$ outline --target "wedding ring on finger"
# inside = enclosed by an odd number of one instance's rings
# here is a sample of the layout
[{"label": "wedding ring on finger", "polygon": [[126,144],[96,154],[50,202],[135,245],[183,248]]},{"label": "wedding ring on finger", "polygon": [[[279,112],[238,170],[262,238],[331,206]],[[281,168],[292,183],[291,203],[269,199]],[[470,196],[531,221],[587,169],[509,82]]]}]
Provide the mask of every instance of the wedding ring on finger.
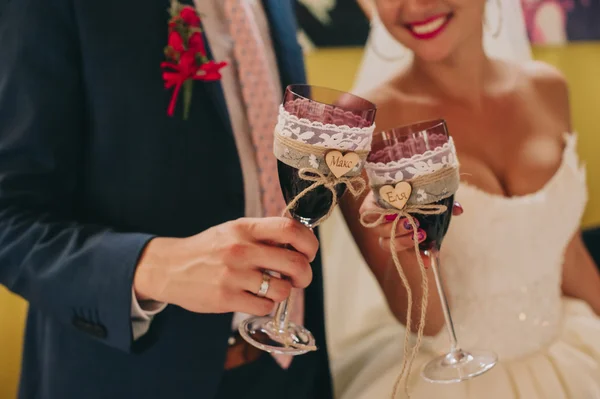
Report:
[{"label": "wedding ring on finger", "polygon": [[270,286],[270,281],[271,277],[270,274],[265,271],[264,271],[262,275],[262,282],[259,289],[258,293],[256,294],[257,296],[262,298],[266,297],[267,294]]}]

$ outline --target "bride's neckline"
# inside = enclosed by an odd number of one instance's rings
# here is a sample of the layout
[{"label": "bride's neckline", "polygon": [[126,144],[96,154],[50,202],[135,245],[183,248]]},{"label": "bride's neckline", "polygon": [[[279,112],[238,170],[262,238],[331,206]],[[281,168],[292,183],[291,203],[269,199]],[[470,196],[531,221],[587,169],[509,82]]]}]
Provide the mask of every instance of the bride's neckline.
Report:
[{"label": "bride's neckline", "polygon": [[539,189],[530,193],[519,195],[505,195],[487,192],[478,187],[463,181],[460,182],[461,189],[465,188],[474,192],[477,192],[487,197],[501,201],[514,201],[523,200],[521,201],[532,199],[543,194],[553,186],[565,167],[568,153],[575,144],[576,133],[564,133],[565,144],[562,153],[560,165],[556,171],[544,185]]}]

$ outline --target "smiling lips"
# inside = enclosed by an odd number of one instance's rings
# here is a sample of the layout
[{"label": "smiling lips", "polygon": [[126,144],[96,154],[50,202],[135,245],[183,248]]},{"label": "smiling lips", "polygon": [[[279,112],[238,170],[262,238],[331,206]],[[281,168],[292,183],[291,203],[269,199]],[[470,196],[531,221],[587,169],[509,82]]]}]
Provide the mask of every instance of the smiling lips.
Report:
[{"label": "smiling lips", "polygon": [[442,14],[434,16],[425,20],[416,22],[408,23],[404,25],[415,38],[423,40],[430,39],[435,37],[442,32],[447,25],[451,18],[453,14],[449,13],[447,14]]}]

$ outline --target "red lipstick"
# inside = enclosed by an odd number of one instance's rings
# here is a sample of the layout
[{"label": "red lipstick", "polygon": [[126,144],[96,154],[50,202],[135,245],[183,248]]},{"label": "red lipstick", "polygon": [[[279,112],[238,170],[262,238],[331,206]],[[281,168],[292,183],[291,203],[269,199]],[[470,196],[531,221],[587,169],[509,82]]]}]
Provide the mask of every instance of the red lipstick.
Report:
[{"label": "red lipstick", "polygon": [[422,40],[432,39],[436,37],[445,29],[452,17],[452,13],[447,13],[445,14],[439,14],[428,18],[424,20],[407,23],[404,25],[415,38]]}]

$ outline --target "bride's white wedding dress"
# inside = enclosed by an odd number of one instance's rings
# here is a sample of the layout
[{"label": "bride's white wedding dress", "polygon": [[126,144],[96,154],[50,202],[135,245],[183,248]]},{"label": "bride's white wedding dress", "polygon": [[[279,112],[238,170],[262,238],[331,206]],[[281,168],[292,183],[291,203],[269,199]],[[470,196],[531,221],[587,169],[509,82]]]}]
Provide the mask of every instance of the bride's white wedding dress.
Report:
[{"label": "bride's white wedding dress", "polygon": [[[466,349],[487,349],[495,351],[499,357],[499,364],[486,374],[466,382],[448,385],[427,383],[419,375],[421,365],[449,349],[446,331],[442,330],[438,336],[426,338],[414,366],[410,384],[411,397],[415,399],[600,399],[600,320],[584,302],[562,297],[560,287],[564,252],[574,233],[578,230],[587,199],[585,172],[580,166],[576,150],[576,136],[567,134],[562,163],[557,172],[543,188],[531,195],[506,197],[489,194],[469,185],[461,184],[455,198],[464,206],[464,214],[453,219],[442,247],[442,271],[448,291],[452,314],[460,344]],[[389,398],[401,365],[404,327],[383,317],[366,333],[356,337],[341,350],[339,344],[332,360],[337,397],[341,399],[376,399]],[[345,315],[347,323],[363,323],[368,321],[360,311],[352,321],[351,311]],[[345,292],[344,282],[340,281],[336,293],[351,297],[353,292]]]},{"label": "bride's white wedding dress", "polygon": [[[446,330],[434,338],[427,338],[414,365],[410,392],[413,399],[600,399],[600,320],[584,302],[562,298],[560,288],[563,254],[569,240],[579,227],[587,196],[584,172],[579,166],[575,136],[567,136],[561,166],[552,179],[537,193],[509,198],[489,194],[463,183],[455,197],[464,207],[466,213],[453,219],[442,249],[442,270],[448,290],[459,341],[465,349],[493,349],[499,356],[499,364],[486,374],[464,383],[445,385],[426,383],[419,375],[421,366],[437,354],[448,351]],[[391,315],[381,291],[358,250],[340,212],[336,211],[321,228],[321,245],[324,261],[328,346],[337,399],[388,399],[402,362],[404,329]],[[531,57],[521,7],[520,0],[488,1],[484,46],[489,56],[516,61],[528,61]],[[371,35],[353,91],[358,94],[370,91],[410,62],[412,55],[389,35],[375,16]],[[496,36],[496,21],[500,21],[503,27]]]}]

